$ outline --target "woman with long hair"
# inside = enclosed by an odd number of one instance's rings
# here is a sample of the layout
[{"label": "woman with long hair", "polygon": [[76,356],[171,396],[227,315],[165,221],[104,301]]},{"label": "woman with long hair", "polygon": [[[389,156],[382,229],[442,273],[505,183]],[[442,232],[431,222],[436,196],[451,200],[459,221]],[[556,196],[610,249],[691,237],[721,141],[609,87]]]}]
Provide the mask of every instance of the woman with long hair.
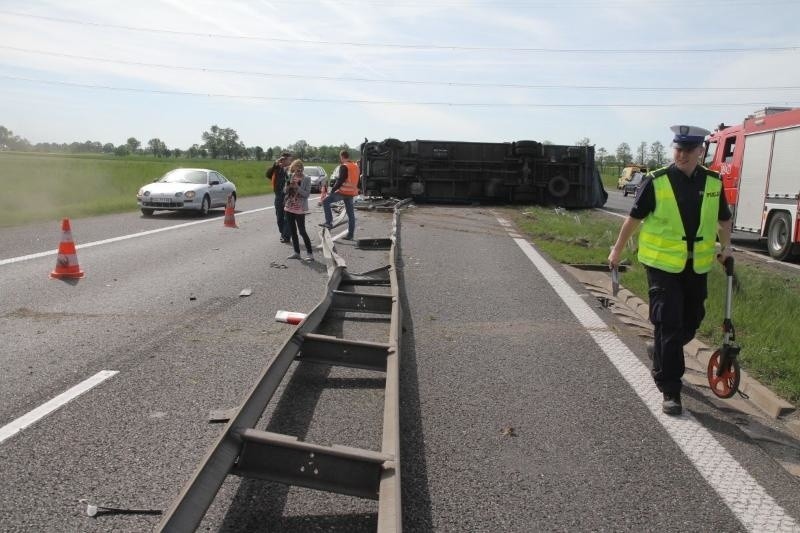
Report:
[{"label": "woman with long hair", "polygon": [[296,158],[289,167],[289,178],[284,189],[286,194],[284,208],[285,215],[288,222],[291,242],[295,252],[286,259],[300,259],[300,250],[298,233],[303,239],[306,251],[303,261],[313,261],[313,252],[310,239],[307,233],[305,225],[305,214],[308,210],[308,199],[311,187],[310,178],[304,175],[304,166],[302,160]]}]

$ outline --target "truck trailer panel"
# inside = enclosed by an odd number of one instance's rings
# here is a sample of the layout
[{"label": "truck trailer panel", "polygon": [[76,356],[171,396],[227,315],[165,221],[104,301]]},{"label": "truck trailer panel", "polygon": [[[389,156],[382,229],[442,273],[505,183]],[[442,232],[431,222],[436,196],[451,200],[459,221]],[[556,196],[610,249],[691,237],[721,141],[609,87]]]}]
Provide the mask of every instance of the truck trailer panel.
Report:
[{"label": "truck trailer panel", "polygon": [[379,142],[365,140],[361,147],[362,190],[368,196],[405,198],[411,197],[418,201],[465,203],[475,202],[548,204],[566,207],[601,207],[608,197],[594,163],[594,148],[590,146],[570,146],[548,145],[529,140],[506,143],[497,143],[387,139]]}]

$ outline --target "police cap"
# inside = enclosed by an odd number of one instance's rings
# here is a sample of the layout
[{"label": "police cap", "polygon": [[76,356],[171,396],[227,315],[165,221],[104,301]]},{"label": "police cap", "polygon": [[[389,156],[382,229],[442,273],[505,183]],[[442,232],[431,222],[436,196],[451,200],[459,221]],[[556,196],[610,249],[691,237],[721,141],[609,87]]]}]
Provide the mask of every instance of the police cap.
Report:
[{"label": "police cap", "polygon": [[670,128],[674,132],[673,145],[683,148],[689,148],[700,145],[704,142],[706,136],[710,134],[710,131],[706,129],[694,126],[682,125],[675,125]]}]

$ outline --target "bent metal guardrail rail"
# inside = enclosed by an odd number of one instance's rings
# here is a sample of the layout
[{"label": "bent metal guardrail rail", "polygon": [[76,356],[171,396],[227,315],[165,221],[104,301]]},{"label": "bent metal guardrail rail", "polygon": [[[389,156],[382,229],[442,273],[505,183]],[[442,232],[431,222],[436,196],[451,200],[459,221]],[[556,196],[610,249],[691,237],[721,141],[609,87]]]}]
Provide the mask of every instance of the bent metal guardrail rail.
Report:
[{"label": "bent metal guardrail rail", "polygon": [[[399,339],[401,328],[401,313],[396,271],[398,211],[406,202],[402,202],[394,209],[388,266],[361,274],[348,274],[344,261],[335,253],[329,231],[323,230],[323,248],[329,277],[324,298],[308,315],[264,370],[243,404],[230,418],[222,434],[206,455],[200,466],[162,519],[156,531],[176,532],[195,531],[228,475],[259,478],[288,484],[378,500],[378,531],[388,533],[402,531],[399,438]],[[295,358],[301,361],[385,371],[385,392],[381,451],[341,446],[325,446],[299,441],[297,437],[254,429],[257,423]],[[389,338],[386,344],[315,334],[329,310],[389,315]],[[371,285],[388,286],[391,292],[387,295],[340,291],[340,286]],[[308,468],[310,458],[315,468]]]}]

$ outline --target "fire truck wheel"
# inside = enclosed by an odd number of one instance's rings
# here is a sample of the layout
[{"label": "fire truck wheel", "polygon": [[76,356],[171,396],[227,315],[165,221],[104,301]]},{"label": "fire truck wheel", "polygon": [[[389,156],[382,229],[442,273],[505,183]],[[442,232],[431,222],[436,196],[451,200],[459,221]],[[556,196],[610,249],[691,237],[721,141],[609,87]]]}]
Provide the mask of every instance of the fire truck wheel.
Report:
[{"label": "fire truck wheel", "polygon": [[792,253],[791,224],[791,218],[787,212],[782,211],[775,214],[770,221],[767,238],[768,251],[771,257],[777,260],[782,261],[788,258]]},{"label": "fire truck wheel", "polygon": [[567,195],[569,191],[569,183],[565,177],[561,176],[553,176],[548,183],[547,187],[549,192],[553,197],[557,198],[561,198]]}]

